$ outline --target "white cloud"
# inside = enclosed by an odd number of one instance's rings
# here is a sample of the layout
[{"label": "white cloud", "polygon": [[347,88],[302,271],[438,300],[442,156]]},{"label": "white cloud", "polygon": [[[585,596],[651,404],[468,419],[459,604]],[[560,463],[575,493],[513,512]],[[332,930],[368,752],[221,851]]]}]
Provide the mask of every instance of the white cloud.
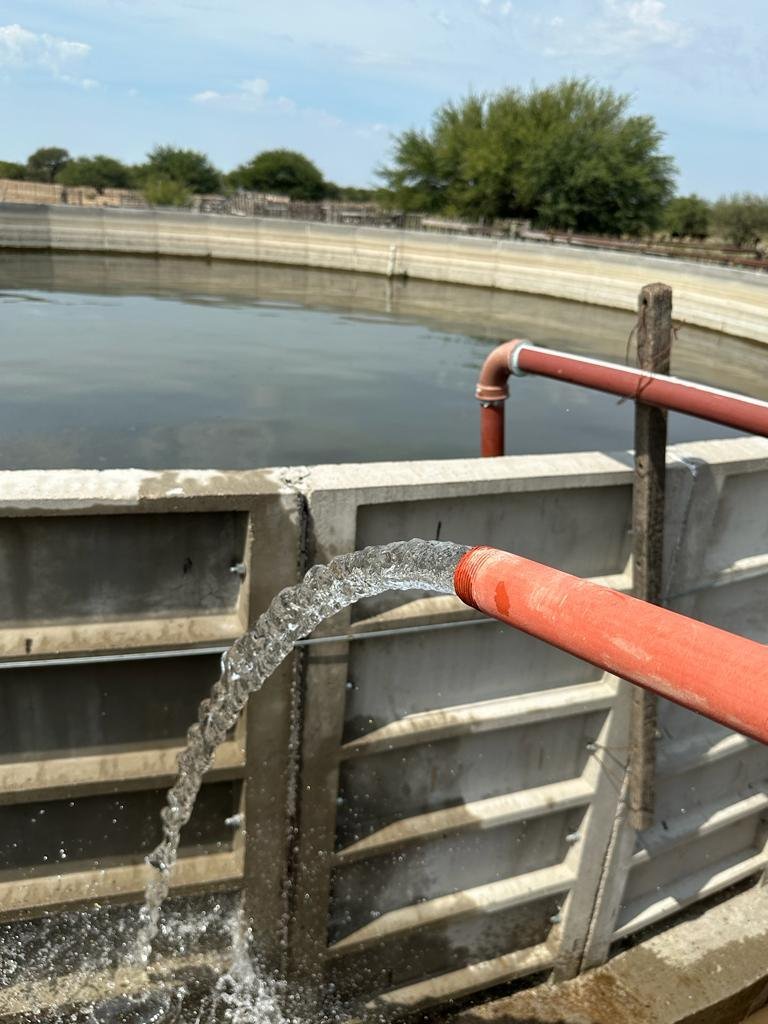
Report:
[{"label": "white cloud", "polygon": [[666,3],[661,0],[606,0],[606,10],[609,18],[615,18],[621,27],[623,21],[623,35],[626,40],[642,44],[666,43],[677,46],[685,42],[689,35],[684,26],[665,17]]},{"label": "white cloud", "polygon": [[222,94],[213,90],[205,90],[195,94],[191,97],[193,102],[200,103],[209,103],[217,101],[224,98]]},{"label": "white cloud", "polygon": [[542,52],[547,56],[628,56],[655,46],[682,48],[690,41],[691,33],[688,26],[668,17],[665,0],[602,0],[600,15],[586,23],[582,31],[574,32],[560,16],[551,17],[545,46]]},{"label": "white cloud", "polygon": [[266,79],[259,78],[242,81],[236,89],[230,92],[222,92],[209,89],[194,94],[191,98],[193,102],[201,104],[229,106],[246,109],[260,107],[280,105],[285,98],[281,97],[275,100],[268,97],[269,89],[269,84]]},{"label": "white cloud", "polygon": [[65,39],[45,33],[36,33],[26,29],[18,24],[0,26],[0,68],[19,69],[44,69],[59,81],[78,86],[86,90],[97,88],[99,84],[95,79],[87,77],[81,78],[65,70],[89,55],[91,48],[89,44]]},{"label": "white cloud", "polygon": [[241,91],[249,95],[253,95],[259,99],[264,99],[269,91],[269,84],[267,80],[258,77],[258,79],[246,80],[241,83]]},{"label": "white cloud", "polygon": [[91,47],[86,43],[68,40],[45,33],[34,33],[17,24],[0,26],[0,66],[18,68],[40,66],[56,73],[73,61],[81,60],[90,53]]},{"label": "white cloud", "polygon": [[383,123],[373,123],[373,124],[356,129],[356,135],[362,138],[367,139],[375,138],[385,135],[390,134],[392,130],[389,126]]},{"label": "white cloud", "polygon": [[338,128],[344,124],[343,120],[324,110],[308,107],[301,107],[291,98],[284,96],[270,97],[269,92],[270,87],[267,79],[258,78],[241,81],[236,89],[229,92],[222,92],[215,90],[204,90],[193,95],[191,99],[194,103],[204,106],[226,108],[248,112],[276,113],[288,116],[303,116],[327,127]]}]

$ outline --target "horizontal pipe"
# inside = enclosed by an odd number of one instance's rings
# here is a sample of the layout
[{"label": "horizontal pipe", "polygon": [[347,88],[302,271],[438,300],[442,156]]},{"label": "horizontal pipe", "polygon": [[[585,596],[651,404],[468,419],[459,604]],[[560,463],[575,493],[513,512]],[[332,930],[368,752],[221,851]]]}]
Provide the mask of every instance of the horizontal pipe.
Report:
[{"label": "horizontal pipe", "polygon": [[[759,436],[768,436],[768,403],[704,385],[587,357],[541,348],[527,341],[519,340],[502,344],[490,354],[482,368],[475,395],[485,408],[493,393],[496,402],[503,402],[508,392],[506,380],[503,384],[501,366],[506,360],[507,376],[534,374],[568,382],[641,402],[662,409],[686,414]],[[503,426],[495,448],[483,444],[483,455],[504,455]]]},{"label": "horizontal pipe", "polygon": [[521,557],[489,547],[475,547],[465,554],[457,565],[454,580],[456,593],[466,604],[592,664],[759,741],[768,744],[768,647],[684,616]]}]

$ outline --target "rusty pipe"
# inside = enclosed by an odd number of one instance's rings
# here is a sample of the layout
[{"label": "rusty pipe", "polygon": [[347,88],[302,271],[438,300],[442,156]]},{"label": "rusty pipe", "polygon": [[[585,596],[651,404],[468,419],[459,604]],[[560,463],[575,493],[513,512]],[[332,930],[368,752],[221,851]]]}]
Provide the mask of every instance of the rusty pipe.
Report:
[{"label": "rusty pipe", "polygon": [[476,389],[476,396],[483,406],[481,416],[482,456],[504,455],[504,438],[503,427],[494,431],[487,429],[488,403],[498,403],[493,414],[503,419],[503,404],[508,394],[508,379],[510,375],[522,376],[532,374],[558,379],[593,389],[640,401],[659,408],[683,413],[760,436],[768,436],[768,403],[697,383],[564,352],[541,348],[526,340],[516,340],[499,345],[485,360]]},{"label": "rusty pipe", "polygon": [[509,393],[508,384],[511,361],[516,350],[523,342],[520,338],[498,345],[485,360],[475,390],[475,395],[481,404],[481,454],[484,458],[504,454],[505,446],[504,425],[505,403]]},{"label": "rusty pipe", "polygon": [[768,647],[753,641],[521,557],[489,547],[473,547],[458,562],[454,577],[455,592],[466,604],[611,673],[755,739],[768,744]]}]

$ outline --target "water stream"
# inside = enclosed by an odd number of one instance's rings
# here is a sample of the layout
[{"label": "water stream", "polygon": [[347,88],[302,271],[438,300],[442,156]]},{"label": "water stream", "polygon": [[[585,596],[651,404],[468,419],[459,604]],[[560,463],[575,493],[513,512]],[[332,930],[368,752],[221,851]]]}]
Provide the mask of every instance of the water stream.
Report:
[{"label": "water stream", "polygon": [[299,584],[279,592],[252,630],[237,640],[223,657],[221,674],[210,695],[200,705],[198,719],[188,731],[186,748],[178,757],[178,776],[167,795],[166,805],[161,813],[163,832],[162,840],[146,860],[156,869],[146,891],[136,954],[138,962],[148,965],[159,924],[161,907],[169,889],[172,870],[177,858],[181,828],[189,820],[205,771],[211,766],[216,749],[236,722],[250,694],[257,690],[292,650],[294,642],[312,632],[325,619],[361,599],[390,590],[424,589],[449,594],[454,593],[453,576],[457,563],[467,548],[448,542],[413,540],[374,547],[338,556],[325,565],[314,565]]}]

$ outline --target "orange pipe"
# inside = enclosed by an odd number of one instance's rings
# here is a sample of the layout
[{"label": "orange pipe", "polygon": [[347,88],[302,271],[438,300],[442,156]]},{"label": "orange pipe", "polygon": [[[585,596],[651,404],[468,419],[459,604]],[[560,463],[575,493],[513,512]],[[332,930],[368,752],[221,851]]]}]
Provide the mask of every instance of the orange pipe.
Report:
[{"label": "orange pipe", "polygon": [[483,457],[504,455],[504,426],[492,432],[486,425],[489,403],[497,403],[494,414],[503,419],[503,404],[508,395],[508,378],[513,372],[519,375],[534,374],[560,380],[639,401],[645,404],[694,416],[757,435],[768,436],[768,403],[692,382],[563,352],[541,348],[520,339],[499,345],[487,358],[482,368],[476,389],[476,396],[481,403],[481,448]]},{"label": "orange pipe", "polygon": [[466,604],[618,676],[755,739],[768,744],[768,647],[753,641],[521,557],[489,547],[475,547],[460,559],[454,575],[455,592]]},{"label": "orange pipe", "polygon": [[511,359],[515,350],[522,342],[518,339],[501,344],[491,352],[483,364],[475,393],[477,398],[481,403],[481,457],[491,457],[504,454],[505,446],[504,423],[505,401],[509,394],[508,383]]}]

